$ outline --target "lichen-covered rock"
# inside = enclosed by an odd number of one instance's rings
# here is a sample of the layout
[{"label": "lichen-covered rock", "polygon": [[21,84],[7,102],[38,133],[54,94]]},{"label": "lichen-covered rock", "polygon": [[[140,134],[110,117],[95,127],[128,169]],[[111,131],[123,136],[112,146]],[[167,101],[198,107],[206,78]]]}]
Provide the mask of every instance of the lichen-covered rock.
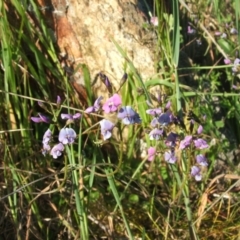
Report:
[{"label": "lichen-covered rock", "polygon": [[[117,42],[125,52],[145,81],[154,74],[154,52],[155,48],[154,43],[155,34],[153,29],[148,28],[148,30],[143,28],[144,24],[148,23],[148,19],[146,15],[142,10],[141,1],[133,0],[83,0],[79,1],[75,0],[52,0],[47,1],[39,0],[41,6],[48,4],[52,7],[51,16],[45,11],[50,26],[54,31],[58,45],[63,56],[67,56],[69,62],[75,67],[81,62],[87,65],[93,78],[98,72],[103,71],[110,79],[115,88],[118,89],[120,80],[124,73],[124,62],[126,61],[115,45],[113,39]],[[78,72],[74,77],[74,81],[79,84],[83,84],[82,74]],[[94,88],[97,96],[97,89],[103,90],[99,85],[101,81],[96,81]]]}]

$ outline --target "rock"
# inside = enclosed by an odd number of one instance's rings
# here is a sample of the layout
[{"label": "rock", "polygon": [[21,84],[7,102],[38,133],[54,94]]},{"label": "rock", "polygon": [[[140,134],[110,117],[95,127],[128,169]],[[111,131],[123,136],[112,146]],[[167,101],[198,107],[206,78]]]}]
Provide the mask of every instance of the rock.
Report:
[{"label": "rock", "polygon": [[[61,52],[61,55],[67,57],[68,70],[72,66],[72,73],[78,64],[86,64],[90,70],[92,81],[96,74],[102,71],[107,75],[116,89],[118,89],[120,81],[124,73],[124,64],[126,61],[117,48],[113,41],[113,39],[120,45],[141,75],[144,81],[145,81],[155,73],[154,64],[155,38],[156,38],[153,27],[143,29],[143,24],[149,24],[148,18],[143,11],[143,2],[135,0],[83,0],[79,1],[75,0],[47,0],[49,1],[38,0],[42,9],[45,7],[44,13],[49,26],[55,33],[57,43]],[[94,91],[96,95],[102,94],[106,89],[99,80],[94,85]],[[84,81],[81,72],[77,72],[73,78],[76,83],[84,85]]]}]

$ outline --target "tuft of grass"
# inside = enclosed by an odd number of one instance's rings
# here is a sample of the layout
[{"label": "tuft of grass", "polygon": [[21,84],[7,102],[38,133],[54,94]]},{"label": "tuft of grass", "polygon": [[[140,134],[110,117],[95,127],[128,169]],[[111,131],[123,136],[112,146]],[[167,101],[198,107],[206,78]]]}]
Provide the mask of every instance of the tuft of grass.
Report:
[{"label": "tuft of grass", "polygon": [[[116,40],[112,40],[125,61],[124,70],[128,75],[128,80],[119,91],[124,105],[132,106],[141,116],[142,124],[126,127],[121,122],[117,124],[119,139],[101,140],[99,122],[104,116],[97,114],[86,115],[81,105],[74,95],[68,77],[60,65],[57,48],[49,33],[47,26],[35,1],[24,1],[10,0],[0,2],[0,108],[2,114],[0,120],[0,151],[1,155],[0,178],[1,183],[0,202],[4,220],[0,224],[0,239],[97,239],[101,238],[154,239],[235,239],[239,237],[239,171],[237,167],[239,156],[231,151],[236,149],[240,141],[239,123],[239,76],[231,74],[233,65],[224,65],[223,58],[235,59],[235,52],[239,47],[239,35],[234,37],[228,33],[229,39],[218,39],[211,28],[207,26],[202,12],[206,11],[216,23],[217,30],[224,29],[223,25],[228,18],[224,12],[233,13],[234,19],[231,24],[239,30],[239,1],[232,1],[227,5],[218,1],[212,3],[192,1],[192,5],[187,5],[186,1],[171,1],[172,5],[165,6],[163,0],[154,1],[153,15],[158,17],[158,27],[146,26],[157,34],[156,53],[156,74],[149,79],[143,80],[124,50]],[[167,149],[164,137],[159,141],[149,139],[151,117],[145,113],[148,108],[157,107],[164,109],[168,99],[172,102],[171,110],[181,123],[163,127],[167,134],[175,131],[179,136],[176,148],[186,135],[192,135],[196,138],[196,127],[191,130],[187,113],[191,111],[196,115],[194,123],[204,125],[204,131],[201,136],[211,145],[206,151],[195,150],[192,146],[177,153],[178,161],[171,165],[164,160],[164,153]],[[74,144],[67,146],[64,154],[57,159],[42,154],[42,136],[49,127],[53,133],[52,145],[57,142],[59,130],[67,125],[76,130],[78,137]],[[203,173],[203,180],[197,183],[190,174],[190,168],[195,162],[195,156],[202,152],[208,159],[208,166]],[[92,105],[95,97],[91,90],[91,73],[85,64],[76,67],[82,69],[86,86],[88,105]],[[83,116],[79,121],[65,123],[59,118],[62,112],[69,113],[81,112]],[[49,125],[44,123],[34,124],[29,119],[39,113],[45,114],[53,119]],[[149,145],[158,148],[157,157],[151,162],[147,160],[147,149]],[[190,22],[199,35],[189,37],[184,31]],[[182,58],[191,50],[191,64],[186,66]],[[55,100],[61,95],[62,102],[59,106]],[[156,101],[155,93],[160,93],[162,99]],[[202,48],[195,44],[198,39],[202,40]],[[204,61],[194,58],[199,54]],[[236,85],[237,89],[233,90],[231,85]],[[149,13],[152,6],[147,6]],[[195,24],[196,16],[200,16]]]}]

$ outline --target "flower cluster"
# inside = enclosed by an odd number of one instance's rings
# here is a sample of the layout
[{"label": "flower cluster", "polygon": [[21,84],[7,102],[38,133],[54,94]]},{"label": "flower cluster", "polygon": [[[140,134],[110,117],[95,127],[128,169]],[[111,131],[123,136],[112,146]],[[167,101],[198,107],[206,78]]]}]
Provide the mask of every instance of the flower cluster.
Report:
[{"label": "flower cluster", "polygon": [[[148,135],[150,141],[154,141],[155,145],[148,148],[148,160],[152,161],[160,154],[156,147],[160,146],[158,143],[161,139],[165,147],[161,145],[162,156],[166,163],[171,164],[175,164],[181,157],[181,152],[190,150],[197,154],[196,157],[196,163],[191,168],[191,175],[199,182],[202,178],[202,167],[207,167],[208,165],[207,160],[202,152],[209,147],[206,141],[201,136],[203,129],[202,125],[199,125],[195,133],[184,137],[182,135],[172,131],[169,131],[171,126],[180,123],[179,119],[175,117],[171,110],[171,103],[169,100],[164,107],[150,108],[146,110],[146,114],[150,115],[152,119],[150,123],[151,130],[150,130]],[[124,125],[137,124],[141,123],[141,119],[138,113],[130,106],[122,106],[122,99],[118,94],[114,94],[106,100],[104,104],[100,104],[104,97],[97,98],[93,105],[85,109],[85,114],[98,113],[103,111],[107,117],[107,114],[116,114],[117,117]],[[61,113],[60,118],[67,121],[64,127],[59,131],[58,138],[58,143],[51,147],[52,136],[52,132],[49,128],[45,133],[42,142],[43,146],[42,150],[42,154],[45,155],[48,153],[55,159],[62,155],[66,145],[73,144],[77,137],[77,135],[74,129],[70,127],[65,127],[82,117],[81,113],[70,114],[68,113]],[[102,137],[104,141],[111,138],[113,129],[116,124],[107,119],[102,119],[99,123]],[[32,121],[39,123],[40,122],[49,123],[50,119],[42,114],[38,114],[38,117],[31,117]],[[193,117],[189,119],[191,127],[196,123]],[[157,101],[162,106],[162,100],[158,96]],[[57,101],[57,105],[60,109],[60,100],[58,96]]]},{"label": "flower cluster", "polygon": [[[235,58],[234,62],[233,63],[232,72],[233,74],[237,74],[240,70],[240,60],[239,58]],[[232,64],[232,61],[230,59],[226,58],[225,60],[224,58],[224,62],[227,66],[228,65]]]},{"label": "flower cluster", "polygon": [[[150,131],[149,135],[149,139],[158,141],[159,140],[164,136],[166,135],[165,129],[169,124],[173,123],[175,119],[171,111],[170,112],[171,102],[168,102],[165,107],[164,110],[161,108],[153,108],[146,110],[146,113],[152,116],[153,118],[150,124],[153,129]],[[176,162],[177,158],[175,157],[174,150],[175,145],[177,137],[177,134],[173,133],[171,133],[167,136],[166,145],[166,146],[170,148],[170,150],[167,150],[164,154],[164,158],[166,162],[173,164]],[[150,161],[154,160],[155,157],[157,153],[156,148],[150,147],[148,151],[148,160]]]},{"label": "flower cluster", "polygon": [[[214,34],[215,37],[219,37],[224,39],[228,37],[228,35],[238,35],[238,33],[237,29],[228,24],[226,24],[223,30],[222,28],[222,31],[215,31]],[[187,27],[187,33],[190,35],[194,35],[198,32],[193,28],[190,26],[193,24],[189,23],[189,25]],[[196,21],[198,21],[197,18]]]},{"label": "flower cluster", "polygon": [[[159,154],[157,150],[158,146],[161,146],[161,153],[163,150],[163,154],[161,155],[166,162],[170,164],[175,164],[177,160],[181,161],[181,153],[184,151],[191,151],[198,152],[203,151],[209,147],[208,143],[203,139],[201,137],[203,126],[199,124],[194,135],[187,135],[183,137],[176,133],[171,131],[169,132],[170,127],[167,126],[179,123],[178,118],[173,115],[170,109],[171,104],[168,102],[164,109],[160,108],[153,108],[146,110],[146,113],[153,117],[151,121],[150,125],[152,129],[149,133],[149,140],[155,140],[155,147],[151,146],[148,150],[148,160],[153,161]],[[202,167],[207,167],[207,160],[201,152],[196,157],[196,161],[195,165],[191,169],[191,174],[195,179],[196,181],[200,181],[202,178]],[[191,125],[197,124],[192,117],[189,121]],[[164,142],[165,147],[157,143],[162,139],[166,139],[162,142]]]},{"label": "flower cluster", "polygon": [[[221,46],[229,46],[229,39],[235,39],[234,41],[234,43],[238,35],[238,31],[233,25],[233,23],[227,23],[223,26],[221,26],[221,29],[217,30],[216,31],[212,33],[213,37],[216,38],[217,41],[221,43]],[[187,27],[186,32],[189,36],[194,36],[197,45],[201,45],[201,40],[200,38],[196,38],[197,35],[199,35],[193,25],[197,26],[198,19],[196,17],[193,24],[189,22]],[[229,65],[229,64],[233,64],[232,72],[234,75],[240,72],[239,66],[240,64],[240,59],[238,58],[233,59],[235,60],[230,60],[229,58],[225,58],[224,60],[224,64]]]},{"label": "flower cluster", "polygon": [[[42,153],[45,156],[48,152],[55,159],[62,155],[66,144],[73,144],[77,136],[77,135],[74,129],[66,126],[72,123],[76,120],[82,117],[81,113],[72,114],[60,113],[61,119],[62,119],[67,121],[64,127],[60,131],[58,137],[59,142],[51,148],[50,144],[52,139],[52,133],[50,129],[46,131],[43,137],[42,144],[43,144]],[[123,124],[127,125],[137,123],[142,123],[138,113],[135,112],[132,107],[128,106],[122,106],[121,108],[122,102],[121,97],[117,94],[113,94],[113,96],[106,100],[106,102],[101,106],[102,97],[97,98],[93,105],[89,107],[83,112],[87,113],[85,114],[96,113],[103,110],[105,114],[113,113],[117,113],[117,118],[122,121]],[[115,126],[111,121],[106,119],[102,119],[99,123],[100,124],[101,132],[104,140],[110,139],[112,135],[112,131]],[[50,123],[50,119],[42,114],[38,114],[38,117],[31,117],[31,120],[36,123],[44,122],[45,123]],[[57,106],[59,106],[61,101],[60,96],[57,99]],[[44,107],[42,102],[40,106]]]},{"label": "flower cluster", "polygon": [[208,166],[207,159],[201,154],[200,154],[196,156],[196,164],[198,164],[198,166],[195,166],[195,165],[191,167],[191,174],[195,179],[197,181],[201,181],[202,179],[201,169],[200,166],[206,167]]},{"label": "flower cluster", "polygon": [[75,143],[74,142],[77,136],[76,132],[71,128],[62,128],[59,133],[58,139],[59,141],[59,143],[54,146],[51,150],[50,153],[55,159],[62,155],[62,153],[64,150],[64,145]]},{"label": "flower cluster", "polygon": [[[114,94],[113,96],[106,100],[107,101],[103,104],[102,109],[106,115],[107,114],[117,112],[117,118],[121,120],[123,124],[127,125],[137,123],[141,123],[141,120],[138,113],[135,112],[131,106],[124,106],[120,107],[122,103],[121,97],[117,94]],[[102,119],[100,122],[101,132],[102,135],[104,140],[110,139],[112,135],[112,131],[115,126],[115,124],[111,122],[112,121],[106,119]],[[95,101],[94,105],[86,109],[85,112],[88,113],[95,112],[101,110],[100,102],[102,98],[103,97],[100,97]]]},{"label": "flower cluster", "polygon": [[[52,147],[51,148],[50,142],[51,144],[52,136],[52,131],[49,129],[44,133],[42,143],[43,144],[42,153],[45,156],[48,152],[55,159],[62,155],[63,152],[65,147],[64,146],[68,144],[73,144],[77,136],[77,135],[74,129],[66,127],[63,127],[60,131],[58,137],[58,141],[60,142]],[[62,120],[67,120],[67,125],[78,119],[82,116],[80,113],[72,114],[67,114],[63,113],[60,115]],[[38,114],[38,117],[31,117],[31,120],[36,123],[44,122],[45,123],[50,123],[50,119],[42,114]],[[57,97],[57,101],[56,103],[58,108],[59,108],[61,103],[61,99],[58,95]],[[39,106],[40,106],[44,108],[46,107],[41,103],[41,105],[39,102]]]},{"label": "flower cluster", "polygon": [[42,140],[43,146],[42,153],[44,156],[48,153],[55,159],[62,155],[62,153],[64,150],[64,146],[68,144],[73,144],[77,136],[76,131],[75,133],[74,129],[65,127],[60,130],[58,137],[59,143],[55,145],[51,148],[49,144],[52,138],[52,133],[50,129],[48,129],[45,133],[43,137],[43,142]]}]

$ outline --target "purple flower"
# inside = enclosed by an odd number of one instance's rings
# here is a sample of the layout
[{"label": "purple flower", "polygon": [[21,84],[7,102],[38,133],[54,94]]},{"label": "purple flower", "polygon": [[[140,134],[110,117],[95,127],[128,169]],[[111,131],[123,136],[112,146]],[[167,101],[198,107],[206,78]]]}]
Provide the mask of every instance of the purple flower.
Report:
[{"label": "purple flower", "polygon": [[184,149],[191,144],[192,138],[192,137],[190,134],[188,137],[187,135],[184,139],[184,141],[183,139],[180,143],[179,149]]},{"label": "purple flower", "polygon": [[226,33],[222,33],[221,38],[225,39],[226,37],[227,39],[227,34]]},{"label": "purple flower", "polygon": [[174,151],[168,150],[170,151],[168,151],[164,153],[164,157],[165,161],[171,164],[174,164],[175,163],[177,159],[175,155]]},{"label": "purple flower", "polygon": [[43,153],[44,157],[50,150],[51,149],[49,145],[48,146],[48,142],[47,144],[43,143],[42,155]]},{"label": "purple flower", "polygon": [[167,137],[166,142],[165,140],[165,144],[169,147],[174,147],[175,146],[178,135],[178,134],[171,132]]},{"label": "purple flower", "polygon": [[170,112],[166,112],[166,113],[161,114],[158,119],[158,121],[161,125],[165,126],[169,124],[172,120],[172,114]]},{"label": "purple flower", "polygon": [[190,27],[192,26],[188,26],[187,32],[190,36],[191,35],[196,33],[196,30],[192,28]]},{"label": "purple flower", "polygon": [[104,83],[110,93],[112,93],[112,85],[109,80],[109,79],[104,73],[100,72],[98,75],[103,83]]},{"label": "purple flower", "polygon": [[168,101],[165,107],[165,109],[169,109],[171,106],[171,101]]},{"label": "purple flower", "polygon": [[58,144],[54,146],[51,150],[50,155],[52,155],[54,159],[57,159],[60,155],[61,157],[63,150],[64,152],[64,145],[62,143],[58,143]]},{"label": "purple flower", "polygon": [[207,159],[205,158],[206,157],[201,154],[200,154],[196,156],[196,160],[199,165],[204,166],[208,166]]},{"label": "purple flower", "polygon": [[240,63],[240,59],[238,58],[237,57],[234,61],[234,65],[235,64],[239,65]]},{"label": "purple flower", "polygon": [[234,67],[232,68],[232,72],[235,73],[237,73],[239,71],[238,68],[240,64],[240,59],[238,58],[237,57],[234,61]]},{"label": "purple flower", "polygon": [[196,140],[194,140],[194,144],[196,148],[200,149],[204,149],[209,147],[209,146],[206,141],[200,138]]},{"label": "purple flower", "polygon": [[235,35],[239,34],[238,33],[237,29],[233,28],[231,28],[230,31],[231,34]]},{"label": "purple flower", "polygon": [[89,107],[84,111],[87,113],[94,113],[99,111],[100,107],[100,103],[103,98],[101,95],[100,97],[98,97],[94,103],[94,105]]},{"label": "purple flower", "polygon": [[122,104],[121,98],[118,94],[114,94],[113,96],[109,98],[103,106],[104,107],[102,107],[105,113],[108,113],[117,111],[118,107]]},{"label": "purple flower", "polygon": [[162,109],[160,108],[153,108],[155,109],[150,109],[146,110],[146,113],[153,116],[157,116],[161,114],[162,113]]},{"label": "purple flower", "polygon": [[43,139],[42,143],[44,144],[48,144],[52,136],[52,133],[50,129],[49,129],[44,133],[43,138]]},{"label": "purple flower", "polygon": [[158,118],[153,118],[150,124],[151,124],[152,127],[156,127],[158,123]]},{"label": "purple flower", "polygon": [[60,107],[61,102],[61,98],[58,94],[57,99],[56,103],[58,107],[59,105]]},{"label": "purple flower", "polygon": [[31,117],[31,120],[34,122],[38,123],[42,122],[49,123],[50,121],[48,117],[43,115],[39,113],[38,116],[40,117]]},{"label": "purple flower", "polygon": [[162,129],[158,129],[157,128],[153,129],[149,134],[150,138],[150,140],[158,140],[161,138],[159,137],[163,135],[163,130]]},{"label": "purple flower", "polygon": [[140,120],[139,114],[134,111],[131,106],[124,106],[126,107],[122,107],[119,111],[117,117],[120,119],[122,119],[122,122],[127,125],[137,123],[141,123],[141,118]]},{"label": "purple flower", "polygon": [[199,125],[198,130],[197,128],[197,133],[200,134],[202,133],[203,129],[202,125]]},{"label": "purple flower", "polygon": [[72,144],[76,138],[77,136],[76,132],[71,128],[64,128],[60,130],[59,137],[58,136],[59,142],[60,142],[65,145],[66,144]]},{"label": "purple flower", "polygon": [[112,135],[112,129],[114,128],[114,124],[111,121],[104,119],[99,122],[101,127],[101,133],[103,136],[104,140],[105,140],[109,139]]},{"label": "purple flower", "polygon": [[71,120],[75,120],[80,118],[81,116],[81,114],[79,113],[73,114],[75,115],[70,114],[66,114],[62,113],[61,116],[61,117],[64,121],[66,119]]},{"label": "purple flower", "polygon": [[153,147],[149,147],[148,152],[148,158],[146,158],[150,161],[153,161],[155,159],[156,153],[156,149]]},{"label": "purple flower", "polygon": [[201,181],[202,180],[201,169],[199,167],[195,166],[191,167],[191,174],[195,179],[197,181]]}]

